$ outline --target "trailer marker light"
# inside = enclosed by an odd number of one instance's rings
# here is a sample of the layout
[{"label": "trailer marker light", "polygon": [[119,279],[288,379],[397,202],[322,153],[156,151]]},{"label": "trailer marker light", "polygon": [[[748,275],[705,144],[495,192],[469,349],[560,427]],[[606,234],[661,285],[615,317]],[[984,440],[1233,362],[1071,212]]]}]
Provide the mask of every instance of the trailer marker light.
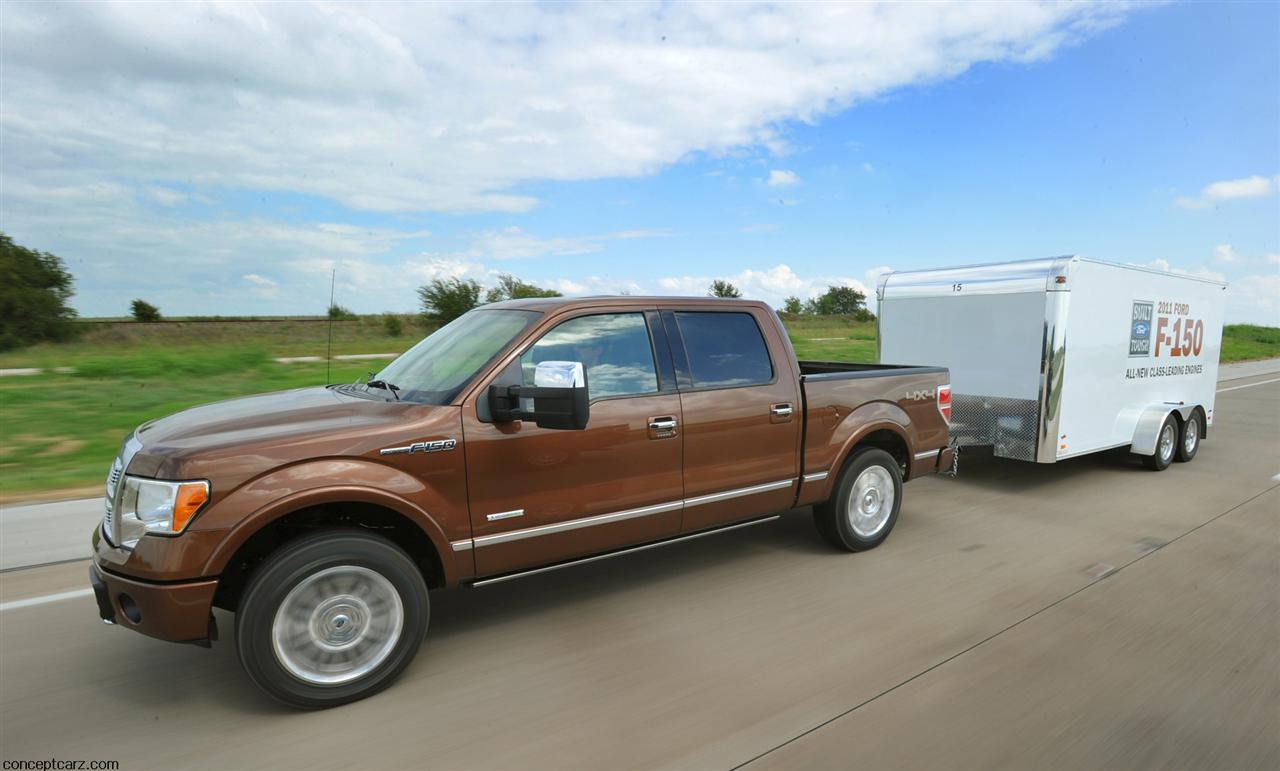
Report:
[{"label": "trailer marker light", "polygon": [[938,386],[937,393],[937,406],[945,421],[950,425],[952,417],[952,397],[950,384]]}]

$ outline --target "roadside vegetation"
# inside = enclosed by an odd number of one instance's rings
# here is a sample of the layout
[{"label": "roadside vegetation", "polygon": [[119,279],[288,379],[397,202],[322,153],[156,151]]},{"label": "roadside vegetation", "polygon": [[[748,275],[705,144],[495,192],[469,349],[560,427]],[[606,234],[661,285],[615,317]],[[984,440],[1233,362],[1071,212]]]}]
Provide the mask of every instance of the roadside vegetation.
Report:
[{"label": "roadside vegetation", "polygon": [[[483,302],[559,295],[507,274],[488,290],[472,280],[438,280],[420,288],[421,313],[360,316],[336,304],[324,316],[305,318],[164,318],[157,307],[137,298],[130,307],[132,319],[77,319],[67,303],[72,293],[71,276],[56,256],[18,246],[0,232],[0,369],[40,368],[42,375],[0,377],[0,502],[52,490],[75,490],[85,495],[97,495],[108,466],[125,435],[140,423],[200,404],[262,392],[319,385],[328,382],[349,382],[382,368],[386,360],[335,361],[277,362],[277,358],[324,357],[331,346],[333,355],[401,353],[450,320]],[[836,286],[805,302],[790,297],[780,315],[800,359],[875,362],[877,327],[860,291]],[[1224,330],[1222,362],[1280,357],[1280,328],[1233,324]],[[708,288],[709,297],[739,297],[742,292],[728,281],[717,279]]]}]

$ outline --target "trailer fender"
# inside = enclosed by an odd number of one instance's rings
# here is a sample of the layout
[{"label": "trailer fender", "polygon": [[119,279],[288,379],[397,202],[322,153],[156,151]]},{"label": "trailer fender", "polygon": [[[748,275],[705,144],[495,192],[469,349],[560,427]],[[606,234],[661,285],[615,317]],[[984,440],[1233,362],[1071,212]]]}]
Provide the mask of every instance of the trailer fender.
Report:
[{"label": "trailer fender", "polygon": [[1195,412],[1201,409],[1199,405],[1158,404],[1148,406],[1141,414],[1136,425],[1130,450],[1137,455],[1151,456],[1155,454],[1160,430],[1169,414],[1176,414],[1180,427]]}]

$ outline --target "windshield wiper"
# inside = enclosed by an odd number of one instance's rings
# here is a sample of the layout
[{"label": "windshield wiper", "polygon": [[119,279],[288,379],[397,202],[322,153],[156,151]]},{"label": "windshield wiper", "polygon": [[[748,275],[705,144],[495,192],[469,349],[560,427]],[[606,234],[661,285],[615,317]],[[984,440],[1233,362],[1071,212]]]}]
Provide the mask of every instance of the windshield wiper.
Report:
[{"label": "windshield wiper", "polygon": [[365,382],[366,390],[370,388],[379,388],[389,391],[394,397],[396,401],[401,401],[398,392],[401,388],[382,379],[377,379],[374,373],[369,373],[369,379]]}]

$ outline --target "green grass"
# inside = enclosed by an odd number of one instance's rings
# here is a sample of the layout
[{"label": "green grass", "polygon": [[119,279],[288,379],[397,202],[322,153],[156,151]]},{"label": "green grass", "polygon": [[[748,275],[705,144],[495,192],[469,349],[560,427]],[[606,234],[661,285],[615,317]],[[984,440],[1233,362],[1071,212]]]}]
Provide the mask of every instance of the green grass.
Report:
[{"label": "green grass", "polygon": [[[250,394],[325,383],[324,363],[276,364],[272,357],[325,355],[327,322],[286,318],[276,321],[193,321],[152,324],[85,322],[86,331],[78,341],[61,345],[44,345],[0,355],[0,368],[74,366],[76,373],[0,378],[0,496],[10,497],[39,492],[100,485],[123,437],[140,423],[200,404]],[[875,324],[838,318],[793,317],[782,315],[798,356],[803,359],[875,362]],[[380,316],[334,323],[334,354],[401,352],[431,331],[413,317],[403,316],[404,333],[387,337]],[[1280,357],[1280,328],[1233,324],[1224,330],[1222,362]],[[382,365],[377,361],[333,362],[332,382],[350,381]]]}]

